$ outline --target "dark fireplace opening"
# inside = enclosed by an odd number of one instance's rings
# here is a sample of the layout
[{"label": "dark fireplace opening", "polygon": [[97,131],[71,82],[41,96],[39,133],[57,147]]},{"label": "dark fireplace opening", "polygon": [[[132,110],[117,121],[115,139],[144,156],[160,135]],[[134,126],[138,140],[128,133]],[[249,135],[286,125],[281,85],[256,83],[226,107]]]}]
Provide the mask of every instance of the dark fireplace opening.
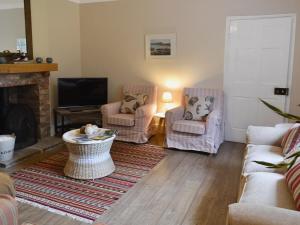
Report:
[{"label": "dark fireplace opening", "polygon": [[[13,88],[1,88],[0,91],[0,134],[16,134],[16,139],[15,150],[19,150],[37,143],[37,125],[35,113],[30,105],[25,103],[24,100],[25,98],[32,102],[32,99],[28,99],[30,96],[25,97],[24,87],[15,87]],[[25,88],[30,88],[29,86]]]}]

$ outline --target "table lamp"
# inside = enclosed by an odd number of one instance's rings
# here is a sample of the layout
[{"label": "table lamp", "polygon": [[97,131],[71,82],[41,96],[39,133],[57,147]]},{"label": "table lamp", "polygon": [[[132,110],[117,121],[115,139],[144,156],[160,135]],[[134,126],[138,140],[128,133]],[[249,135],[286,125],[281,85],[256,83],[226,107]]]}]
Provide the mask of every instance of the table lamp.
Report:
[{"label": "table lamp", "polygon": [[167,91],[165,91],[164,93],[163,91],[162,98],[162,102],[165,103],[172,103],[173,101],[173,97],[171,92]]}]

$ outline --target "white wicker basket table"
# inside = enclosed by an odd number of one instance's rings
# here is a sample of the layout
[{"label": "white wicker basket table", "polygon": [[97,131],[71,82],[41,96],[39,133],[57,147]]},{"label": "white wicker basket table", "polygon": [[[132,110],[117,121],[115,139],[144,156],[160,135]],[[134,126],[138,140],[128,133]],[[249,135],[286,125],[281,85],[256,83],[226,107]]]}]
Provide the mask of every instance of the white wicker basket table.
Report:
[{"label": "white wicker basket table", "polygon": [[69,151],[69,157],[64,169],[65,175],[76,179],[81,179],[86,180],[99,178],[107,176],[114,172],[115,166],[111,157],[110,152],[111,147],[114,139],[115,139],[115,135],[110,138],[103,141],[90,141],[82,143],[79,143],[74,140],[77,136],[78,138],[79,130],[73,130],[68,132],[63,135],[63,139],[66,144]]}]

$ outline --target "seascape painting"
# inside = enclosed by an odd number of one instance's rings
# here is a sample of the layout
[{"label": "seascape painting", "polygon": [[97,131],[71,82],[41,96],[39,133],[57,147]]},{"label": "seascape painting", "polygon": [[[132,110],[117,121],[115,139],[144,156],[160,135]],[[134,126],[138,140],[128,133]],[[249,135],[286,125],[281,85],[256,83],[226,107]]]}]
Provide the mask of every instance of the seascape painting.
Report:
[{"label": "seascape painting", "polygon": [[160,35],[146,35],[146,59],[162,59],[171,58],[175,56],[176,54],[176,34],[164,34]]},{"label": "seascape painting", "polygon": [[151,55],[154,56],[170,56],[171,54],[171,40],[169,39],[154,39],[150,41],[151,47]]}]

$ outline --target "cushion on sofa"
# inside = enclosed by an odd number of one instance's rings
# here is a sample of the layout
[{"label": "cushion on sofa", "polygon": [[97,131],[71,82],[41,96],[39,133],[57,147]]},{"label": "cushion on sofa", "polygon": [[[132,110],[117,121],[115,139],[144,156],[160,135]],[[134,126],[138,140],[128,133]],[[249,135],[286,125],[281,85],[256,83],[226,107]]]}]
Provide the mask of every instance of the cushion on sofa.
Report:
[{"label": "cushion on sofa", "polygon": [[205,122],[196,121],[180,120],[179,120],[174,122],[172,127],[173,131],[181,132],[185,133],[196,134],[201,135],[205,133]]},{"label": "cushion on sofa", "polygon": [[265,205],[294,210],[296,210],[296,206],[292,196],[288,187],[286,183],[285,176],[281,174],[275,173],[259,172],[257,173],[253,173],[248,175],[246,184],[241,197],[240,203],[249,203]]},{"label": "cushion on sofa", "polygon": [[121,126],[126,126],[130,127],[135,125],[135,121],[134,114],[116,114],[114,115],[108,116],[107,120],[108,124],[116,125]]},{"label": "cushion on sofa", "polygon": [[282,140],[289,129],[289,127],[281,126],[283,127],[271,127],[253,126],[249,126],[247,130],[247,143],[251,144],[260,145],[266,145],[281,146]]},{"label": "cushion on sofa", "polygon": [[284,147],[284,145],[285,145],[289,135],[293,128],[295,128],[299,126],[300,126],[300,124],[298,123],[294,124],[296,123],[290,124],[292,123],[288,123],[285,125],[286,124],[281,124],[274,126],[277,127],[284,127],[284,126],[288,127],[288,129],[283,138],[281,144],[282,147]]},{"label": "cushion on sofa", "polygon": [[263,205],[255,204],[246,204],[236,203],[238,204],[233,204],[229,206],[228,221],[227,225],[299,225],[300,217],[300,213],[296,211],[292,210]]},{"label": "cushion on sofa", "polygon": [[293,166],[285,175],[288,185],[293,195],[296,205],[297,209],[300,211],[300,161],[298,161],[298,163]]},{"label": "cushion on sofa", "polygon": [[270,169],[265,167],[265,166],[255,163],[254,161],[262,161],[269,162],[275,164],[280,163],[284,161],[284,157],[282,154],[282,148],[274,146],[264,145],[248,145],[246,149],[247,152],[245,158],[244,167],[242,173],[245,177],[248,174],[255,172],[272,172],[283,173],[286,171],[282,169]]},{"label": "cushion on sofa", "polygon": [[291,152],[300,142],[300,125],[299,127],[297,123],[296,125],[291,128],[287,133],[283,139],[282,143],[283,149],[283,154],[285,154],[285,155]]}]

